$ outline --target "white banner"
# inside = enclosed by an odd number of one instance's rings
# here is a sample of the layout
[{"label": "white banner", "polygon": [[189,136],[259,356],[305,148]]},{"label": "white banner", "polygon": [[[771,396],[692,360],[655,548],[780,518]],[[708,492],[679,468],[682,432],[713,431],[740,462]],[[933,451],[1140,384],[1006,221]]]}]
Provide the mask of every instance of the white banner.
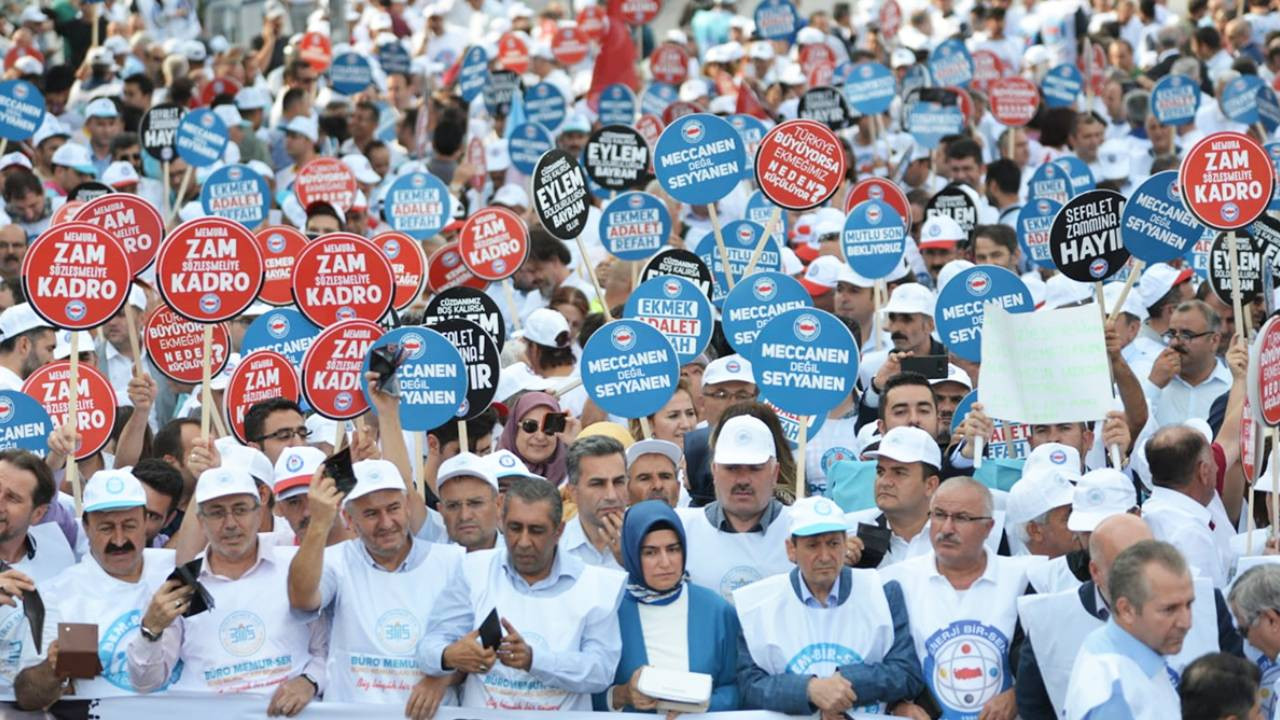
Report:
[{"label": "white banner", "polygon": [[[267,696],[217,696],[215,702],[209,702],[215,696],[166,694],[158,697],[135,697],[99,700],[91,707],[90,715],[98,720],[259,720],[266,720]],[[624,720],[653,720],[654,714],[619,713],[510,711],[474,708],[441,707],[433,720],[549,720],[594,720],[597,715]],[[404,708],[400,706],[313,702],[297,717],[307,720],[352,720],[404,720]],[[732,711],[714,713],[681,715],[681,720],[786,720],[790,718],[808,718],[818,716],[791,716],[765,711]],[[854,720],[888,720],[886,715],[851,712],[848,716]]]},{"label": "white banner", "polygon": [[978,399],[988,416],[1029,424],[1042,424],[1062,422],[1088,422],[1102,419],[1112,407],[1111,383],[1101,317],[1096,303],[1078,307],[1019,314],[1011,314],[993,304],[986,309],[982,333],[982,350]]}]

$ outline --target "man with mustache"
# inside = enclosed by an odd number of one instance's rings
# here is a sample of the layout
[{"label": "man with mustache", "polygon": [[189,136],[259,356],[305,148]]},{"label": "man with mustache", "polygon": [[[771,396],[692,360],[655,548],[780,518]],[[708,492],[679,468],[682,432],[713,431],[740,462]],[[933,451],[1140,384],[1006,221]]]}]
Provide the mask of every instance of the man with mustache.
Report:
[{"label": "man with mustache", "polygon": [[705,507],[678,509],[689,540],[690,551],[686,566],[692,582],[717,591],[730,602],[734,590],[762,578],[789,571],[793,565],[784,552],[790,510],[774,497],[779,471],[774,437],[763,421],[749,415],[736,415],[718,425],[711,442],[714,452],[711,464],[716,500]]},{"label": "man with mustache", "polygon": [[1167,664],[1166,658],[1179,653],[1192,626],[1192,608],[1197,594],[1187,562],[1174,546],[1155,540],[1142,540],[1117,555],[1107,579],[1111,603],[1110,619],[1105,625],[1092,631],[1086,638],[1072,668],[1065,701],[1065,715],[1068,720],[1110,717],[1130,717],[1140,720],[1182,717],[1177,689],[1177,675]]},{"label": "man with mustache", "polygon": [[859,366],[859,384],[864,390],[859,409],[859,427],[875,419],[887,381],[901,372],[901,361],[903,357],[947,354],[946,347],[933,339],[935,295],[930,289],[918,283],[907,283],[894,289],[887,305],[880,310],[893,344],[891,348],[867,354]]},{"label": "man with mustache", "polygon": [[559,542],[561,552],[574,555],[588,564],[622,571],[620,543],[623,515],[627,506],[627,473],[625,451],[618,439],[600,435],[594,435],[578,439],[570,446],[567,455],[568,488],[570,497],[577,506],[577,518],[568,521]]},{"label": "man with mustache", "polygon": [[496,470],[498,466],[492,455],[482,457],[470,451],[455,454],[440,465],[436,485],[440,498],[438,509],[443,519],[450,542],[457,544],[469,552],[495,548],[500,538],[498,530],[500,506],[499,496],[500,488]]},{"label": "man with mustache", "polygon": [[680,486],[679,463],[681,459],[681,449],[673,443],[664,440],[650,439],[637,442],[626,451],[628,479],[626,487],[629,506],[650,499],[662,500],[674,509],[678,505]]},{"label": "man with mustache", "polygon": [[[995,555],[985,544],[993,526],[994,505],[990,490],[970,477],[958,476],[946,480],[932,496],[929,523],[933,552],[879,570],[882,579],[899,581],[906,601],[916,652],[922,664],[925,682],[945,717],[981,717],[985,720],[1013,720],[1017,713],[1009,653],[1017,622],[1016,600],[1026,586],[1026,566],[1032,562],[1043,562],[1042,558],[1013,558]],[[910,717],[927,717],[919,707],[907,702],[895,711]]]},{"label": "man with mustache", "polygon": [[[139,635],[141,611],[174,568],[174,551],[165,549],[146,549],[145,526],[146,494],[141,482],[124,470],[106,470],[95,473],[84,486],[82,522],[91,553],[38,589],[46,604],[45,626],[58,627],[59,623],[87,623],[99,626],[99,656],[107,660],[97,678],[74,680],[68,688],[56,671],[58,642],[49,645],[45,662],[23,670],[15,680],[15,694],[19,708],[31,710],[46,708],[58,700],[60,704],[50,710],[55,715],[82,713],[91,699],[132,695],[138,692],[132,682],[125,663],[126,648]],[[181,670],[177,668],[157,685],[156,689],[166,688],[178,679]],[[176,596],[171,600],[185,610],[187,601]]]},{"label": "man with mustache", "polygon": [[1217,313],[1203,301],[1189,300],[1178,305],[1171,316],[1168,329],[1163,336],[1168,347],[1157,355],[1148,377],[1141,382],[1151,408],[1158,426],[1180,423],[1189,418],[1207,419],[1213,401],[1230,390],[1232,382],[1231,372],[1217,355],[1220,338],[1221,321]]},{"label": "man with mustache", "polygon": [[[384,460],[365,460],[353,464],[356,485],[344,495],[321,467],[313,473],[308,493],[312,519],[288,573],[288,599],[295,612],[318,619],[322,613],[333,619],[328,650],[326,701],[390,704],[404,709],[404,716],[416,719],[432,716],[439,704],[449,696],[449,676],[431,678],[417,670],[415,656],[425,635],[443,617],[451,623],[445,631],[455,637],[465,634],[470,609],[461,568],[462,548],[428,542],[410,534],[407,489],[396,465]],[[357,537],[326,548],[326,544],[341,509],[344,522],[354,528]],[[435,651],[437,658],[445,643],[441,641]]]},{"label": "man with mustache", "polygon": [[170,579],[160,586],[145,609],[139,632],[127,647],[127,673],[136,690],[145,693],[165,687],[170,676],[179,674],[173,688],[178,691],[227,694],[248,693],[268,697],[267,714],[294,716],[319,694],[324,680],[325,624],[317,619],[306,623],[293,614],[281,590],[296,548],[276,545],[276,535],[257,533],[261,507],[255,479],[243,468],[221,467],[204,471],[198,479],[194,497],[197,517],[208,544],[195,577],[213,600],[207,612],[182,616],[193,603],[199,603],[192,586]]}]

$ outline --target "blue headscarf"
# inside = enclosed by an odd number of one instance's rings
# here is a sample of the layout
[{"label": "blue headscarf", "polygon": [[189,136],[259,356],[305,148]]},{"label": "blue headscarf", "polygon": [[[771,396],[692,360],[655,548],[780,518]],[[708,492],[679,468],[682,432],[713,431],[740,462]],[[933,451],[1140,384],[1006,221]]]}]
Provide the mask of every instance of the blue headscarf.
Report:
[{"label": "blue headscarf", "polygon": [[622,546],[623,564],[629,575],[627,590],[636,601],[644,604],[665,605],[675,601],[679,597],[689,576],[683,567],[684,577],[675,587],[662,591],[655,590],[646,584],[641,563],[641,546],[645,537],[654,530],[671,529],[676,533],[687,564],[688,548],[685,532],[681,520],[668,504],[661,500],[646,500],[630,507],[625,516],[622,531]]}]

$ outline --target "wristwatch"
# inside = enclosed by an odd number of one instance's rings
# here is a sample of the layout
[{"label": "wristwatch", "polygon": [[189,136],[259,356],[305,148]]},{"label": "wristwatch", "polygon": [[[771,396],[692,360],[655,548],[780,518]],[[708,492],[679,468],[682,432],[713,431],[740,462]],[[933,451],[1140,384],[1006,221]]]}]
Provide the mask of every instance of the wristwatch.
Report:
[{"label": "wristwatch", "polygon": [[161,637],[164,631],[163,629],[158,633],[154,633],[145,626],[140,624],[139,631],[142,636],[147,640],[151,642],[157,642]]}]

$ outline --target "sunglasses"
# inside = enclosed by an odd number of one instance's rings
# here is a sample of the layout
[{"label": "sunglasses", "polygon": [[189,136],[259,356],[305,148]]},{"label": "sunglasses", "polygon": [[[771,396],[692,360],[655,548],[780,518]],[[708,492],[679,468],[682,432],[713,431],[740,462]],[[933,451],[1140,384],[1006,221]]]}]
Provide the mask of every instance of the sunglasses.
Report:
[{"label": "sunglasses", "polygon": [[[564,431],[566,426],[566,415],[562,413],[549,413],[543,419],[541,426],[542,432],[546,435],[551,436]],[[533,419],[527,419],[520,422],[520,428],[526,433],[531,434],[535,433],[540,429],[540,425],[538,421]]]}]

